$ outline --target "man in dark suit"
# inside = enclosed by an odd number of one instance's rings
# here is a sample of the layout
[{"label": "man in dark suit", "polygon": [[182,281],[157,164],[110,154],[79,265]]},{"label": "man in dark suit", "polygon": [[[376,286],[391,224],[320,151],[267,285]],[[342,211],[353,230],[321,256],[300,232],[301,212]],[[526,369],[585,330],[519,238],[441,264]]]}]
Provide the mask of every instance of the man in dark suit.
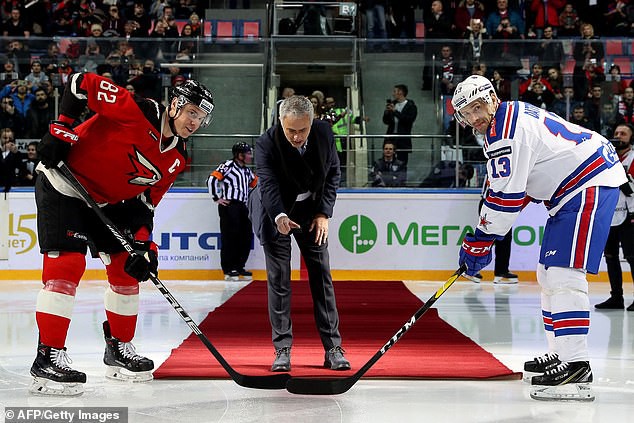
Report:
[{"label": "man in dark suit", "polygon": [[291,96],[280,104],[279,122],[262,135],[257,141],[255,150],[259,188],[252,193],[249,203],[254,230],[264,248],[267,270],[269,315],[272,328],[272,339],[277,355],[270,371],[290,371],[290,351],[293,339],[290,312],[291,243],[290,234],[294,236],[306,264],[314,307],[315,320],[325,352],[325,367],[335,370],[350,370],[350,363],[344,358],[338,326],[339,320],[330,270],[327,244],[329,219],[332,215],[340,176],[339,162],[332,131],[328,122],[314,120],[314,111],[310,100],[302,96]]},{"label": "man in dark suit", "polygon": [[[388,99],[383,116],[383,123],[388,125],[386,134],[407,135],[411,135],[413,124],[417,116],[417,107],[412,100],[407,99],[408,89],[406,85],[400,84],[393,87],[393,100]],[[408,157],[412,150],[412,142],[410,137],[395,137],[391,139],[396,145],[397,157],[406,167],[408,163]]]}]

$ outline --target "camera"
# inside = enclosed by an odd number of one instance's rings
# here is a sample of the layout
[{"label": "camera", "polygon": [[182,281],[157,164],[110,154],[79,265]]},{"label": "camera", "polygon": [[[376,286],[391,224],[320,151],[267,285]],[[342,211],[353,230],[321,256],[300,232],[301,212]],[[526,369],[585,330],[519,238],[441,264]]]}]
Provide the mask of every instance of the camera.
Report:
[{"label": "camera", "polygon": [[388,98],[387,100],[386,98],[386,104],[391,104],[392,102],[392,100]]}]

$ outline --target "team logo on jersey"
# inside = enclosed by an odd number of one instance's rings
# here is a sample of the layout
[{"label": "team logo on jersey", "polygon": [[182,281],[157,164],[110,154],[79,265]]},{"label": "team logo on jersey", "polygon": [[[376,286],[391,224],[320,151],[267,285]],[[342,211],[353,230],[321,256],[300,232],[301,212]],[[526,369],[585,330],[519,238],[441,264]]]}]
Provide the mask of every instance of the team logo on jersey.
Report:
[{"label": "team logo on jersey", "polygon": [[161,172],[144,156],[136,149],[134,154],[129,154],[129,158],[135,170],[128,174],[133,177],[129,181],[129,183],[139,185],[154,185],[162,178]]},{"label": "team logo on jersey", "polygon": [[505,155],[511,154],[512,152],[511,146],[507,146],[488,152],[488,157],[492,159],[492,158],[496,158]]},{"label": "team logo on jersey", "polygon": [[492,222],[487,220],[487,215],[485,214],[483,215],[481,215],[480,218],[479,226],[483,227],[485,230],[488,229],[488,224],[491,224]]}]

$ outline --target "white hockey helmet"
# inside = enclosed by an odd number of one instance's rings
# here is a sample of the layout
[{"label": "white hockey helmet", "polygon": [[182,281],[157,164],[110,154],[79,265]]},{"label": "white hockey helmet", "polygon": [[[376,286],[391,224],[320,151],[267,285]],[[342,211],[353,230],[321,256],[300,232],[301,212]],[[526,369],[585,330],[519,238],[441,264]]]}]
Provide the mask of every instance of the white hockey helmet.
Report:
[{"label": "white hockey helmet", "polygon": [[[471,75],[456,86],[452,100],[452,105],[454,109],[454,116],[459,123],[464,126],[469,125],[460,111],[466,106],[477,100],[481,100],[489,106],[497,106],[498,101],[496,92],[490,80],[480,75]],[[491,92],[496,96],[496,101],[491,96]]]}]

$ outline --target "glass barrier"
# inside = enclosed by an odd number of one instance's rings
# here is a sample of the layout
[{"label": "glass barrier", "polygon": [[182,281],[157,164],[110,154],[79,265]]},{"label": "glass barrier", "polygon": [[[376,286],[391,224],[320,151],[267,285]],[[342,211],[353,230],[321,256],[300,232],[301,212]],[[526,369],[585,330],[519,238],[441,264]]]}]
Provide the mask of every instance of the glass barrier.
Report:
[{"label": "glass barrier", "polygon": [[[591,40],[604,53],[591,57],[579,53],[587,43],[579,39],[543,40],[508,40],[484,39],[475,44],[473,39],[432,40],[421,38],[399,39],[368,39],[355,37],[359,29],[359,15],[343,3],[321,2],[328,10],[328,24],[332,30],[326,35],[307,35],[305,26],[291,34],[280,32],[280,22],[287,14],[295,19],[305,5],[298,3],[283,3],[284,7],[276,8],[270,35],[237,20],[224,33],[219,22],[200,36],[187,38],[39,37],[5,39],[0,76],[0,97],[9,99],[17,95],[18,85],[25,85],[31,94],[39,88],[46,93],[46,101],[55,116],[58,112],[60,93],[70,73],[76,71],[98,72],[138,94],[165,102],[169,88],[187,78],[197,78],[213,90],[216,105],[212,124],[187,142],[192,163],[176,185],[203,187],[209,173],[221,162],[230,158],[231,145],[240,140],[253,144],[257,138],[274,120],[275,105],[284,87],[292,86],[297,94],[310,95],[315,89],[335,98],[336,107],[319,109],[318,115],[328,119],[344,110],[350,119],[344,131],[337,133],[344,187],[359,188],[377,186],[373,165],[382,155],[385,141],[400,145],[399,138],[411,138],[405,179],[398,178],[400,187],[479,187],[485,173],[481,144],[470,132],[459,127],[452,118],[451,97],[454,86],[470,74],[479,73],[491,78],[502,100],[522,99],[546,108],[571,120],[575,119],[610,138],[616,119],[633,120],[630,80],[634,77],[631,60],[632,40]],[[408,86],[408,99],[417,106],[418,112],[410,135],[388,136],[383,118],[387,101],[391,100],[395,84]],[[42,125],[31,124],[23,104],[8,106],[8,101],[2,103],[0,126],[13,128],[20,149],[26,149],[27,141],[41,138]],[[353,22],[345,28],[341,21],[335,25],[335,18]],[[20,119],[10,119],[15,112],[24,114]],[[545,86],[553,95],[541,93]],[[582,109],[581,119],[574,115]],[[534,77],[540,69],[542,78]]]}]

